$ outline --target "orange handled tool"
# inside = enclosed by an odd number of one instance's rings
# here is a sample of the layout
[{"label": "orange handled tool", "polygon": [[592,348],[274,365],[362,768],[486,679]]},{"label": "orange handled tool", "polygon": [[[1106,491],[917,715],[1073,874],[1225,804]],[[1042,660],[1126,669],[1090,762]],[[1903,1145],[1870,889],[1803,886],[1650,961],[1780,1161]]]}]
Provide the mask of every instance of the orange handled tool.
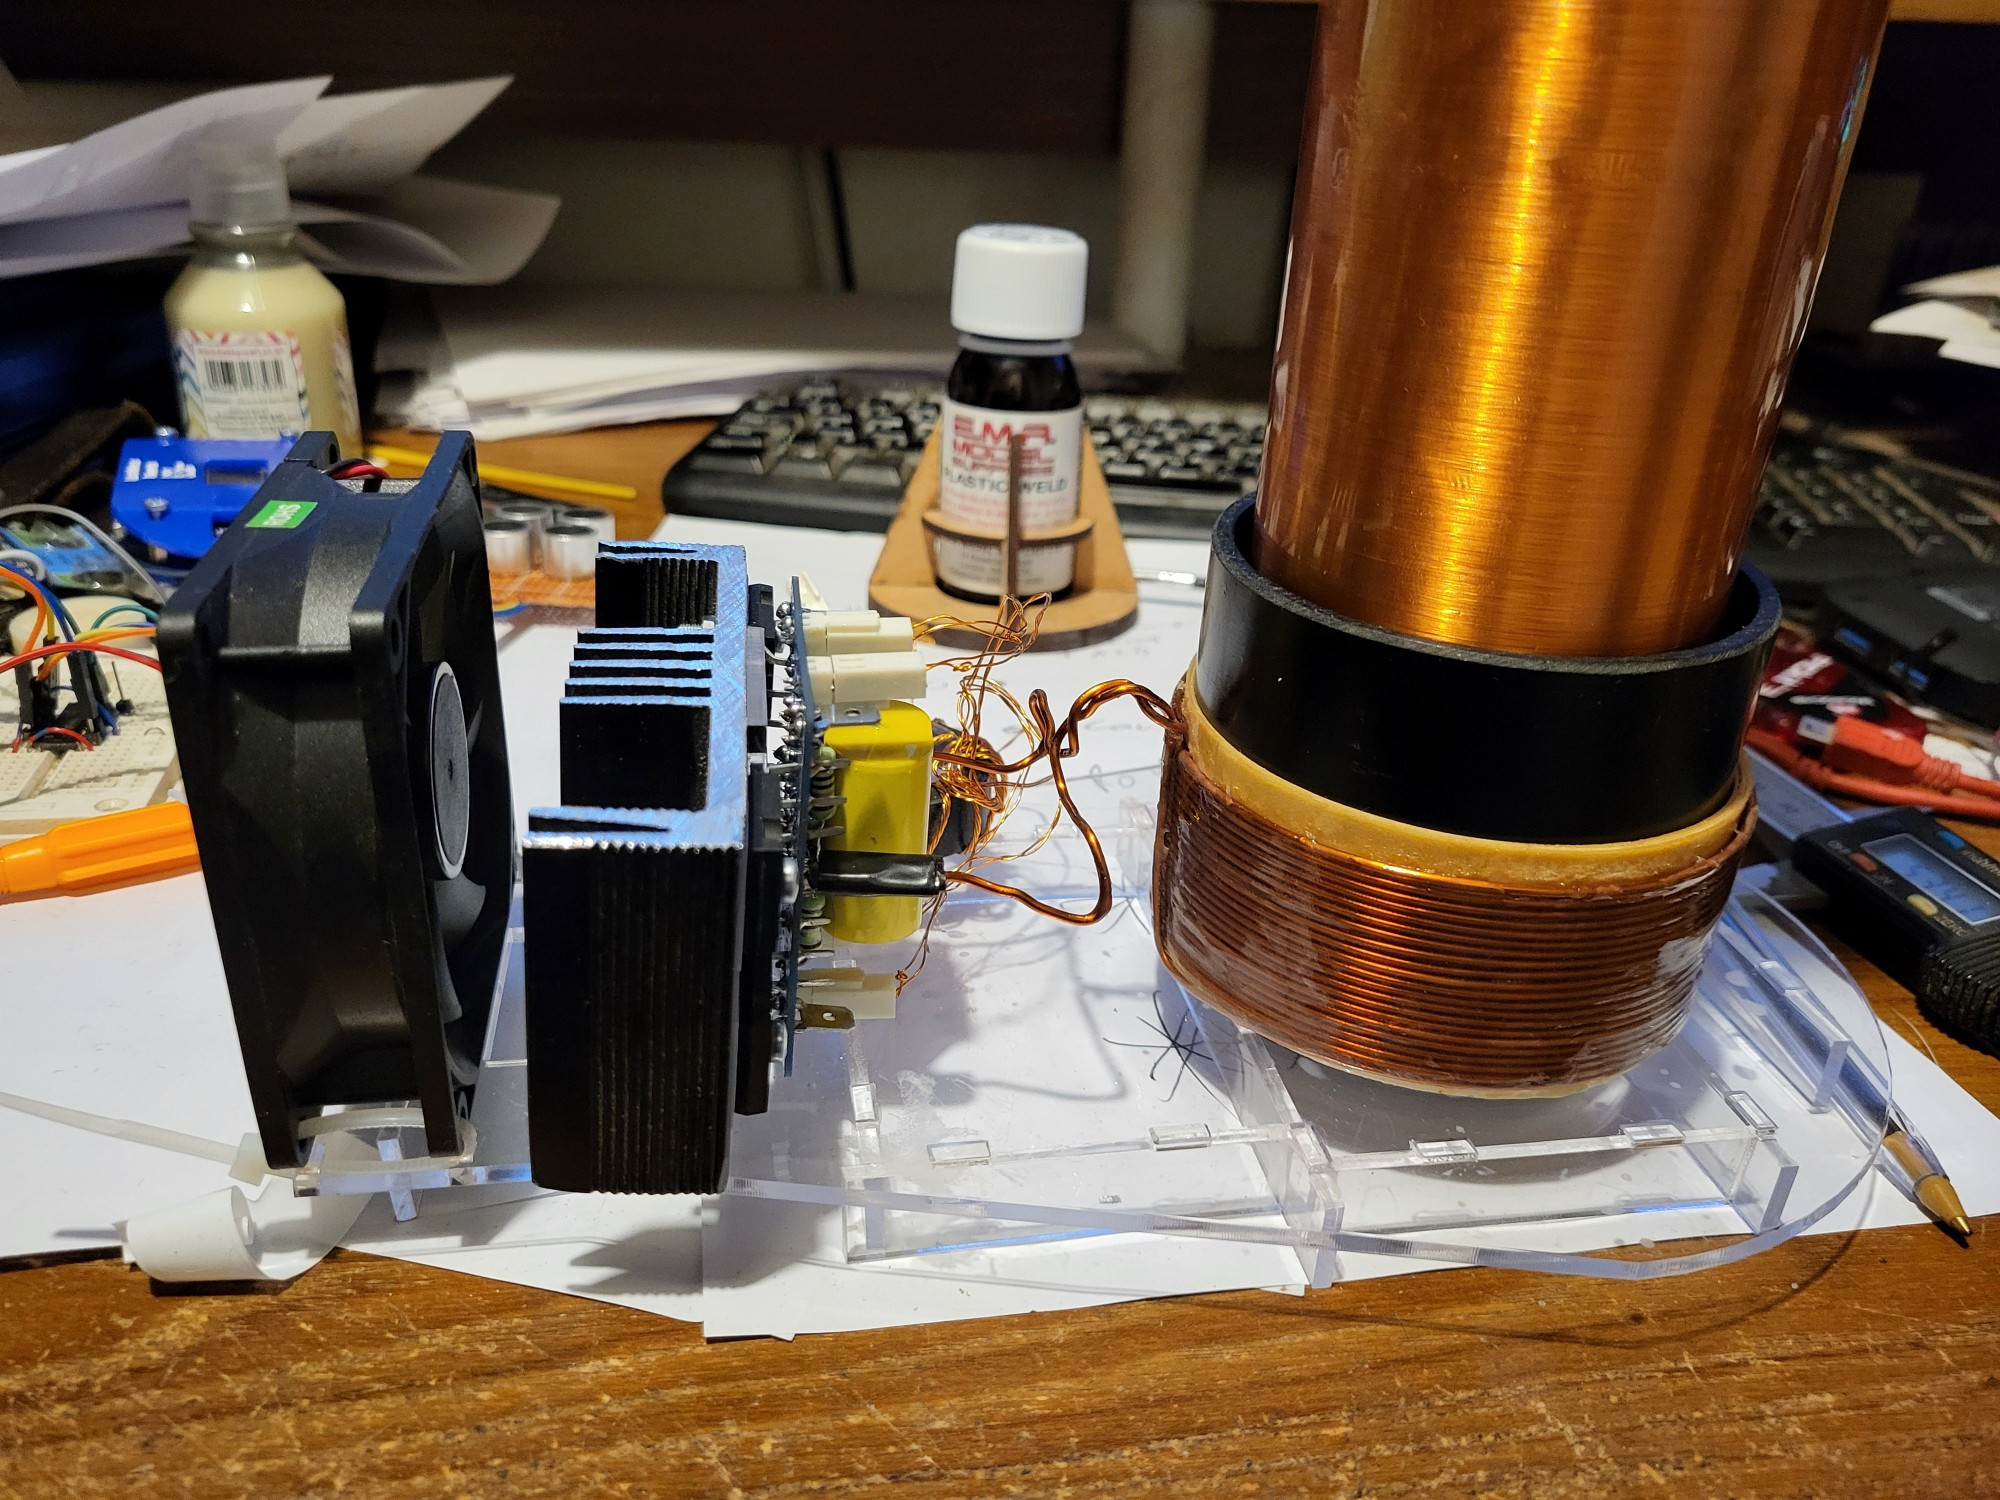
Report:
[{"label": "orange handled tool", "polygon": [[63,824],[42,835],[0,846],[0,902],[54,894],[82,895],[198,868],[199,856],[187,807],[182,802],[170,802]]}]

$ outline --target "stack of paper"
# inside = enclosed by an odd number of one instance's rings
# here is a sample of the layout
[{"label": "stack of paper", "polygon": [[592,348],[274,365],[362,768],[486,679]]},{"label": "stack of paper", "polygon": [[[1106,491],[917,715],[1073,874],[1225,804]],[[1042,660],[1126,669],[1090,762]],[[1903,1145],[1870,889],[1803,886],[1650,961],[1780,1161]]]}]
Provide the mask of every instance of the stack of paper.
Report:
[{"label": "stack of paper", "polygon": [[[523,285],[488,291],[446,291],[434,296],[435,327],[391,329],[377,358],[385,378],[377,412],[385,419],[421,428],[467,428],[483,440],[732,411],[751,392],[789,377],[823,371],[864,370],[940,378],[957,353],[943,300],[862,293],[702,291]],[[1077,344],[1077,363],[1092,374],[1155,368],[1158,362],[1137,341],[1092,323]]]},{"label": "stack of paper", "polygon": [[[211,140],[272,140],[288,167],[305,253],[328,269],[432,283],[502,281],[519,270],[547,233],[559,201],[553,197],[412,175],[425,159],[488,105],[510,81],[505,77],[321,98],[330,79],[317,77],[211,91],[119,118],[118,96],[95,93],[81,101],[33,87],[0,89],[0,146],[20,147],[0,156],[0,276],[16,276],[157,254],[187,242],[187,191],[199,144]],[[100,120],[109,112],[112,122],[65,140],[66,126]]]},{"label": "stack of paper", "polygon": [[1942,341],[1938,353],[1946,358],[2000,369],[2000,266],[1949,274],[1915,283],[1904,289],[1925,299],[1905,306],[1872,321],[1871,331],[1929,338]]}]

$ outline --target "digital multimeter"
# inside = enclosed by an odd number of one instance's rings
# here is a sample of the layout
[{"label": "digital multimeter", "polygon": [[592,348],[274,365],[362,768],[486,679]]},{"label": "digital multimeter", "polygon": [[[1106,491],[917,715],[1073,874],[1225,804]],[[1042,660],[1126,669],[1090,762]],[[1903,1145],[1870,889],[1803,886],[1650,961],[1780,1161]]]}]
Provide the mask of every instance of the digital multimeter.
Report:
[{"label": "digital multimeter", "polygon": [[1899,809],[1801,832],[1791,847],[1791,859],[1798,872],[1827,893],[1837,930],[1893,977],[1909,986],[1934,1020],[1990,1051],[2000,1030],[2000,863],[1918,809]]}]

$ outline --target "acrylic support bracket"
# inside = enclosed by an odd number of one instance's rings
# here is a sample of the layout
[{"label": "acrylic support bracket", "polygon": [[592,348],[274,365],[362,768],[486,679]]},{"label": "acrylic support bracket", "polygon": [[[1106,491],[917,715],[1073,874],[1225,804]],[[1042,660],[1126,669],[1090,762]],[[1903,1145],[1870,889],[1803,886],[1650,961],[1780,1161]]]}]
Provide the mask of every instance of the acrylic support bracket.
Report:
[{"label": "acrylic support bracket", "polygon": [[[737,1123],[727,1193],[823,1206],[841,1212],[848,1258],[859,1263],[1128,1232],[1291,1247],[1305,1282],[1324,1286],[1357,1254],[1628,1279],[1681,1274],[1753,1255],[1805,1230],[1835,1208],[1872,1167],[1881,1133],[1837,1098],[1838,1061],[1854,1056],[1887,1075],[1886,1044],[1864,997],[1815,938],[1743,876],[1732,913],[1755,924],[1763,945],[1712,944],[1689,1024],[1673,1043],[1621,1078],[1562,1100],[1464,1100],[1396,1088],[1317,1066],[1242,1030],[1183,995],[1156,965],[1143,902],[1132,892],[1085,949],[1004,902],[955,896],[934,934],[948,974],[920,1005],[906,995],[897,1020],[800,1032],[796,1072],[774,1089],[772,1112]],[[400,1192],[527,1179],[518,985],[503,987],[470,1120],[466,1159],[378,1160],[319,1174],[319,1192]],[[1810,1002],[1811,1034],[1778,1016],[1755,968],[1775,963]],[[373,1143],[400,1127],[387,1120],[359,1123]],[[1700,1251],[1675,1252],[1671,1240],[1705,1236]]]}]

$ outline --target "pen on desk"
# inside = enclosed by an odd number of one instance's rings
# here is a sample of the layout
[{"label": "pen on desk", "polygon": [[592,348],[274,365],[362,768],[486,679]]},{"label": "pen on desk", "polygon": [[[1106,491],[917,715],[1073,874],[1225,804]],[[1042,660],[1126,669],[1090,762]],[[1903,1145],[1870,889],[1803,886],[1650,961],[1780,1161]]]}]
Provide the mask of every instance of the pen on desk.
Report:
[{"label": "pen on desk", "polygon": [[[480,477],[498,484],[554,491],[603,499],[630,500],[637,498],[637,490],[627,485],[583,479],[480,462],[477,467]],[[418,450],[379,445],[368,445],[367,457],[374,462],[421,468],[429,462],[429,455]]]},{"label": "pen on desk", "polygon": [[1970,1224],[1965,1209],[1936,1155],[1896,1107],[1892,1105],[1887,1115],[1892,1127],[1883,1138],[1883,1169],[1927,1214],[1962,1240],[1969,1238]]},{"label": "pen on desk", "polygon": [[[1856,1112],[1883,1129],[1882,1149],[1876,1161],[1880,1171],[1932,1219],[1962,1241],[1970,1237],[1969,1218],[1938,1157],[1894,1102],[1886,1082],[1866,1059],[1849,1050],[1841,1065],[1840,1083]],[[1717,931],[1756,976],[1772,1007],[1806,1049],[1825,1061],[1824,1045],[1793,988],[1805,989],[1804,983],[1771,945],[1738,901],[1732,900]]]}]

